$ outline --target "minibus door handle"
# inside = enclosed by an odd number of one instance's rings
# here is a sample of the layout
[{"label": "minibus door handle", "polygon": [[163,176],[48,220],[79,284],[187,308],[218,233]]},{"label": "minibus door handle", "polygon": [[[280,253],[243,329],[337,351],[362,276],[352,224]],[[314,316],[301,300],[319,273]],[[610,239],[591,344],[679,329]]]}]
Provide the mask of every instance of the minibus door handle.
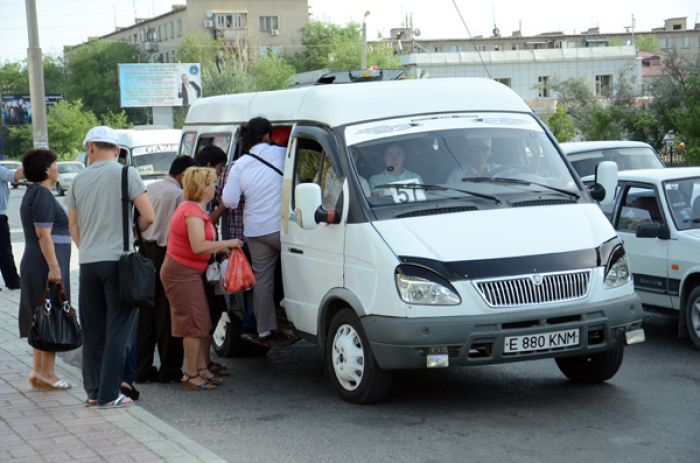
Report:
[{"label": "minibus door handle", "polygon": [[299,254],[303,254],[304,253],[303,250],[297,248],[291,247],[289,249],[291,253]]}]

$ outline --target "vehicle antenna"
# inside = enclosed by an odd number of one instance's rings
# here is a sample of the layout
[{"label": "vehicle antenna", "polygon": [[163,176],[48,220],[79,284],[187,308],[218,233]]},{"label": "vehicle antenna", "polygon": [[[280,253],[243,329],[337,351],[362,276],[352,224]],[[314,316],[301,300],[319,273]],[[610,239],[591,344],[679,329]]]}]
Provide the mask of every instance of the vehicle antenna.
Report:
[{"label": "vehicle antenna", "polygon": [[466,30],[469,37],[472,41],[474,48],[478,55],[480,59],[482,65],[488,77],[492,79],[491,73],[490,73],[488,68],[485,63],[481,52],[478,48],[475,43],[465,20],[464,19],[462,14],[456,2],[456,0],[452,0],[452,2],[462,23]]}]

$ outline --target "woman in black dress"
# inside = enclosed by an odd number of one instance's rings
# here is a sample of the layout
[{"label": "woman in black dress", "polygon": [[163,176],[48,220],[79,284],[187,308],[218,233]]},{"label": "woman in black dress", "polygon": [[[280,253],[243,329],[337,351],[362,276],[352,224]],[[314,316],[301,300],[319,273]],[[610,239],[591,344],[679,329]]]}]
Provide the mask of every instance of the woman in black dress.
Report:
[{"label": "woman in black dress", "polygon": [[[19,314],[19,323],[20,337],[26,337],[30,330],[35,309],[40,303],[47,279],[52,283],[62,282],[65,290],[66,300],[70,301],[70,260],[71,244],[67,214],[51,192],[58,178],[57,157],[53,151],[45,149],[32,149],[25,154],[22,160],[25,176],[31,182],[22,200],[20,211],[21,220],[25,238],[25,248],[20,265],[21,290]],[[57,377],[55,371],[55,352],[49,352],[33,349],[33,368],[29,376],[29,381],[34,387],[46,389],[68,389],[72,386],[64,380]],[[55,288],[52,284],[52,299],[55,300]]]}]

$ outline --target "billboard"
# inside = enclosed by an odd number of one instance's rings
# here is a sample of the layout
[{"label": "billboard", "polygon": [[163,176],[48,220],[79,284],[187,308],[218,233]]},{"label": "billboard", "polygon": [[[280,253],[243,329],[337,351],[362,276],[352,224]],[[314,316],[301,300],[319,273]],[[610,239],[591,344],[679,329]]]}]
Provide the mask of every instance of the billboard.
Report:
[{"label": "billboard", "polygon": [[195,101],[202,97],[201,70],[199,63],[150,63],[146,64],[119,64],[119,75],[120,101],[121,107],[189,106]]},{"label": "billboard", "polygon": [[[0,102],[2,118],[2,125],[9,126],[29,124],[32,122],[32,107],[29,95],[13,94],[3,94],[0,98]],[[59,100],[63,98],[63,94],[50,94],[45,95],[46,107],[53,105]]]}]

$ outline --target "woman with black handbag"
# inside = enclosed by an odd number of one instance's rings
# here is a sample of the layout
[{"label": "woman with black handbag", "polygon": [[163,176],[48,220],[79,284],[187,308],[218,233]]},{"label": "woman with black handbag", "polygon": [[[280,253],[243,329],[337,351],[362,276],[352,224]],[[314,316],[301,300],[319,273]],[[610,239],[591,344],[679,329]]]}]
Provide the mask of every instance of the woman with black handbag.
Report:
[{"label": "woman with black handbag", "polygon": [[[20,337],[27,337],[30,333],[36,309],[43,304],[43,296],[47,283],[62,284],[66,301],[70,301],[70,263],[71,245],[67,214],[52,194],[52,190],[58,178],[57,156],[53,151],[45,149],[31,149],[23,157],[22,162],[26,178],[31,182],[22,200],[20,213],[25,240],[25,248],[20,265],[21,291],[19,313],[19,323]],[[55,352],[45,351],[33,348],[33,368],[29,375],[29,382],[33,387],[52,390],[64,390],[72,387],[63,379],[58,378],[55,372]],[[53,285],[48,298],[54,302],[53,307],[59,309],[59,296],[56,285]]]}]

